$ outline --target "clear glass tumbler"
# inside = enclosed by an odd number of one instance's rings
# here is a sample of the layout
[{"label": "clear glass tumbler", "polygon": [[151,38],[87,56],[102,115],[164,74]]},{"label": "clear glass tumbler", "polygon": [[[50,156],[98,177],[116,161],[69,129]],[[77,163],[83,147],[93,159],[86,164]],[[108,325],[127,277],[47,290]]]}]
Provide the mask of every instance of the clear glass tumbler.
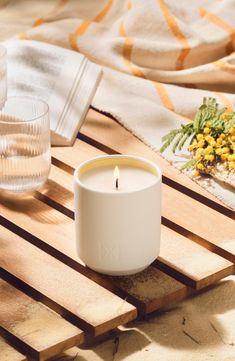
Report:
[{"label": "clear glass tumbler", "polygon": [[7,52],[5,47],[1,45],[0,46],[0,109],[2,108],[6,100],[7,94],[7,69],[6,58]]},{"label": "clear glass tumbler", "polygon": [[20,193],[33,191],[42,185],[46,180],[49,174],[51,162],[50,141],[49,107],[44,101],[26,97],[12,97],[7,99],[4,106],[0,112],[0,192],[8,192]]}]

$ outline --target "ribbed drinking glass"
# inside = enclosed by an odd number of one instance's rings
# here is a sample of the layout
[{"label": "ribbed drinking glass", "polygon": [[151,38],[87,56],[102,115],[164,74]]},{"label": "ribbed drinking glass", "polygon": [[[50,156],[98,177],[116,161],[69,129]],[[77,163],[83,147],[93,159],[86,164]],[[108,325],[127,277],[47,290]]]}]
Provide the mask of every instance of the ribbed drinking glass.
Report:
[{"label": "ribbed drinking glass", "polygon": [[0,112],[0,192],[11,192],[20,193],[33,191],[42,185],[46,180],[49,174],[51,161],[50,142],[49,106],[43,101],[27,97],[12,97],[7,99],[4,106]]}]

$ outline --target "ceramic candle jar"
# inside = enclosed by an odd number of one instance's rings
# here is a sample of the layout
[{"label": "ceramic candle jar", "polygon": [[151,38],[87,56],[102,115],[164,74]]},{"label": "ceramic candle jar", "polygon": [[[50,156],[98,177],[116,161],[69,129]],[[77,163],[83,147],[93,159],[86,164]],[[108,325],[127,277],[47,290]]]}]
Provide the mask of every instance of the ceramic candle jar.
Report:
[{"label": "ceramic candle jar", "polygon": [[159,254],[160,242],[161,207],[161,171],[155,164],[139,157],[123,155],[100,156],[83,163],[75,170],[74,177],[76,238],[78,254],[85,264],[93,270],[110,275],[127,275],[136,273],[141,271],[151,264]]}]

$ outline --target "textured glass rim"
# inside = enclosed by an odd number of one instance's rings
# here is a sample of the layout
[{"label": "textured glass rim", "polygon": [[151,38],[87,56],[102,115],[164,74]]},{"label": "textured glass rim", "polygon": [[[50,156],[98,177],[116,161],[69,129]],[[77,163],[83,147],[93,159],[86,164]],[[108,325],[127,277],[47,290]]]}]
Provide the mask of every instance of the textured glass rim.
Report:
[{"label": "textured glass rim", "polygon": [[[37,102],[43,104],[45,107],[45,111],[44,111],[39,115],[33,118],[21,120],[20,121],[20,117],[17,122],[11,121],[2,121],[0,117],[0,125],[2,124],[6,125],[10,124],[8,125],[24,124],[32,122],[36,120],[38,120],[48,114],[49,114],[49,106],[46,102],[41,99],[36,98],[28,96],[11,96],[6,99],[6,103],[9,100],[20,99],[29,101],[33,102]],[[1,110],[0,113],[0,115],[7,115],[11,116],[12,115],[8,114]]]},{"label": "textured glass rim", "polygon": [[0,59],[4,57],[5,55],[6,57],[7,52],[7,48],[2,44],[0,42]]}]

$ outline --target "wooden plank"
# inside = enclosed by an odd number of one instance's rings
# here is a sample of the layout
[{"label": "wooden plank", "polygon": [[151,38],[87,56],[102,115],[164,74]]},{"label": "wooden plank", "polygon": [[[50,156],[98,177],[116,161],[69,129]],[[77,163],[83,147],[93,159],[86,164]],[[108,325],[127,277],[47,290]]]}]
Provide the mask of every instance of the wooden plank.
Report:
[{"label": "wooden plank", "polygon": [[[73,192],[73,183],[72,181],[73,177],[68,173],[57,167],[52,165],[49,178],[45,185],[41,190],[36,192],[35,197],[43,201],[49,205],[57,209],[68,216],[73,217],[73,212],[69,211],[73,206],[74,199]],[[56,181],[61,178],[62,178],[61,183]],[[59,203],[58,202],[59,197],[63,201]]]},{"label": "wooden plank", "polygon": [[[162,170],[164,176],[169,179],[164,181],[174,181],[173,186],[190,194],[195,191],[194,198],[197,196],[199,200],[215,207],[217,206],[224,212],[232,217],[235,217],[234,213],[231,211],[221,202],[214,196],[201,187],[184,174],[175,168],[167,161],[123,127],[118,124],[117,122],[102,114],[90,109],[88,113],[85,121],[81,129],[81,133],[104,145],[109,147],[117,152],[143,156],[157,163]],[[208,203],[207,200],[213,201]]]},{"label": "wooden plank", "polygon": [[83,340],[83,332],[79,329],[71,324],[54,312],[17,289],[4,280],[0,280],[0,293],[1,297],[0,310],[0,327],[5,330],[5,335],[10,337],[9,342],[13,339],[14,343],[21,352],[31,357],[35,360],[42,361],[76,345],[80,344]]},{"label": "wooden plank", "polygon": [[[233,273],[233,264],[225,259],[203,248],[199,245],[188,239],[185,243],[185,238],[181,235],[166,227],[162,227],[162,249],[170,250],[160,254],[161,258],[161,267],[165,266],[165,270],[171,275],[188,285],[197,289],[205,286]],[[2,205],[0,205],[0,210],[4,217],[26,230],[30,233],[36,235],[39,239],[57,249],[64,254],[74,259],[76,253],[75,248],[73,222],[69,218],[64,216],[36,199],[30,199],[30,204],[24,201],[18,202],[2,201]],[[61,187],[71,193],[72,181],[72,176],[67,174],[62,170],[57,169],[55,174]],[[62,191],[56,191],[53,196],[57,198],[57,203],[63,206],[64,198]],[[186,255],[189,257],[182,261],[178,254],[178,248]],[[70,205],[69,211],[73,212],[73,204]],[[48,223],[46,228],[41,225],[46,223]],[[192,261],[197,257],[197,263]],[[177,242],[177,247],[173,247]],[[68,245],[68,237],[70,241]],[[58,189],[58,186],[53,188]],[[192,259],[191,255],[195,256]],[[68,208],[67,201],[65,201]]]},{"label": "wooden plank", "polygon": [[162,270],[170,274],[173,274],[172,269],[174,269],[174,276],[179,280],[196,289],[200,289],[209,285],[215,282],[219,279],[221,279],[234,272],[234,264],[218,255],[211,252],[187,238],[163,225],[162,227],[162,239],[160,255],[157,260],[156,265]]},{"label": "wooden plank", "polygon": [[112,281],[118,286],[126,292],[133,297],[138,299],[144,306],[142,313],[150,313],[154,311],[168,306],[173,303],[176,304],[180,300],[191,294],[192,294],[192,290],[183,285],[179,282],[169,276],[158,269],[150,266],[150,267],[140,273],[130,276],[112,277]]},{"label": "wooden plank", "polygon": [[[217,253],[234,263],[235,261],[235,223],[232,219],[184,194],[164,184],[162,186],[162,215],[166,220],[163,219],[169,226],[196,242],[212,251]],[[58,191],[53,197],[53,188],[50,194],[56,202],[63,204],[70,209],[73,205],[72,195],[73,189],[72,179],[69,175],[65,175],[63,171],[56,170],[52,167],[50,178],[55,184],[59,182],[63,190],[65,187],[70,193],[70,197],[67,193],[66,199],[71,201],[64,203]],[[85,143],[81,141],[76,141],[76,148],[84,154],[81,159],[77,157],[73,158],[73,148],[68,146],[66,160],[70,158],[70,167],[74,168],[83,161],[87,159],[86,156],[82,150]],[[63,153],[59,152],[55,149],[54,157],[58,157],[60,163],[64,161]],[[89,158],[97,155],[96,148],[90,146]],[[89,147],[86,143],[86,149]]]},{"label": "wooden plank", "polygon": [[[42,302],[48,305],[74,323],[94,336],[103,333],[129,321],[136,317],[136,308],[73,269],[8,230],[1,226],[0,229],[0,248],[5,250],[0,255],[0,264],[5,277],[7,272],[12,274],[25,285],[29,287],[30,292],[40,298]],[[46,228],[53,242],[55,242],[55,237],[56,233],[55,231],[53,240],[53,234],[48,230],[48,226],[41,224],[41,229]]]},{"label": "wooden plank", "polygon": [[[76,139],[73,145],[74,146],[58,147],[52,147],[52,158],[56,158],[58,160],[63,158],[62,164],[63,162],[65,169],[67,165],[72,166],[73,163],[74,165],[74,161],[78,160],[82,161],[93,157],[93,149],[87,144],[77,139]],[[96,155],[102,155],[105,153],[104,152],[98,149],[96,151]],[[73,149],[72,157],[71,155],[71,149]],[[81,148],[81,144],[83,144],[82,146]]]},{"label": "wooden plank", "polygon": [[[25,285],[30,287],[30,292],[32,292],[31,287],[35,287],[40,293],[40,299],[47,304],[46,295],[50,296],[45,288],[44,271],[42,275],[42,267],[46,264],[46,273],[51,275],[49,284],[52,288],[52,292],[58,288],[61,284],[62,279],[64,287],[63,292],[67,302],[73,302],[74,296],[70,299],[71,293],[77,291],[71,291],[73,279],[64,273],[61,276],[61,272],[58,268],[58,264],[68,272],[67,268],[62,267],[60,263],[53,258],[10,231],[0,226],[1,233],[0,246],[3,246],[4,239],[8,241],[4,243],[4,258],[0,256],[0,264],[2,267],[4,275],[12,281],[16,279],[18,284]],[[119,283],[115,282],[115,278],[103,276],[86,268],[87,276],[102,284],[104,284],[114,292],[119,293],[122,289],[122,298],[126,301],[119,306],[125,311],[126,302],[131,300],[137,307],[141,314],[155,310],[161,307],[169,305],[173,299],[177,302],[185,297],[189,292],[188,288],[184,285],[176,280],[153,267],[150,267],[144,271],[146,281],[146,294],[149,294],[148,299],[143,299],[143,277],[135,277],[135,295],[129,294],[129,286],[121,285],[119,288]],[[98,312],[102,314],[106,312],[106,300],[101,298],[98,302],[102,309]],[[95,297],[99,296],[98,292],[91,301],[87,300],[92,312],[97,312],[95,305],[91,304],[95,302]],[[85,300],[81,301],[83,307],[86,307],[87,298],[85,293]],[[123,324],[127,321],[126,317],[122,315]],[[99,315],[94,314],[94,322]],[[135,316],[133,309],[130,316]],[[17,258],[17,267],[14,265]],[[39,269],[38,274],[34,273]],[[67,276],[69,283],[67,286]]]},{"label": "wooden plank", "polygon": [[[162,186],[163,194],[163,216],[175,224],[183,228],[192,233],[189,237],[209,249],[216,252],[225,257],[234,263],[235,261],[235,222],[230,218],[214,210],[184,194],[166,185]],[[196,238],[194,235],[200,236]]]},{"label": "wooden plank", "polygon": [[7,342],[4,338],[0,336],[0,360],[3,361],[25,361],[27,360],[25,356],[20,353],[7,343]]}]

